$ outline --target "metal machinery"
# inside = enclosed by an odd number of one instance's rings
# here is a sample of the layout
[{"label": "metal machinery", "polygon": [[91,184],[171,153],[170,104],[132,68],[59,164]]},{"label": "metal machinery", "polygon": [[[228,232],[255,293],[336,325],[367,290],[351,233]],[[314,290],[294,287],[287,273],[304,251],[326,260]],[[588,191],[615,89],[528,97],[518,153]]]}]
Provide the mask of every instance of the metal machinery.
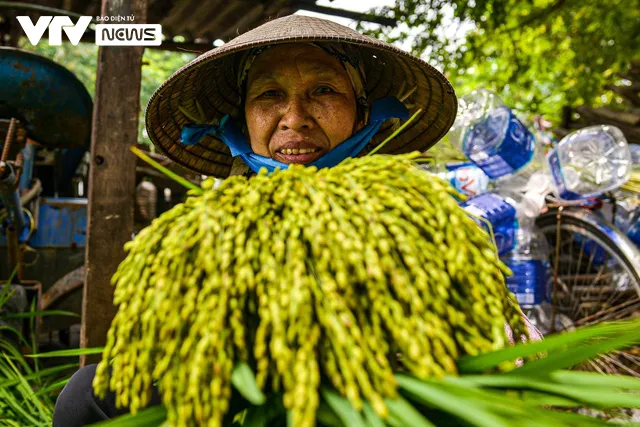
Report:
[{"label": "metal machinery", "polygon": [[[3,144],[0,165],[0,280],[12,279],[16,297],[15,309],[28,309],[32,307],[42,310],[57,308],[80,313],[84,272],[84,251],[87,224],[86,167],[82,167],[85,154],[89,150],[93,107],[90,95],[80,81],[68,70],[48,59],[27,51],[0,46],[0,140]],[[42,318],[39,332],[68,331],[71,326],[79,323],[79,318],[55,316]],[[64,332],[57,339],[68,344],[68,333]]]}]

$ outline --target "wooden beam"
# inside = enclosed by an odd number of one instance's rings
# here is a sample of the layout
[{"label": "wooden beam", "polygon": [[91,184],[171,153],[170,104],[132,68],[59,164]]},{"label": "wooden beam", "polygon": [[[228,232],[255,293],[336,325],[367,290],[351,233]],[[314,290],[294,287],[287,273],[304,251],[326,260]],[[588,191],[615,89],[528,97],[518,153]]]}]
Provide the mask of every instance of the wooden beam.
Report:
[{"label": "wooden beam", "polygon": [[[123,244],[131,239],[133,233],[136,168],[136,159],[129,149],[137,140],[142,53],[143,47],[109,47],[99,48],[91,143],[91,163],[89,175],[86,256],[85,260],[86,274],[83,297],[81,340],[81,347],[99,347],[105,344],[108,329],[116,311],[112,301],[114,291],[109,281],[124,257]],[[102,0],[101,14],[109,16],[125,16],[134,15],[136,24],[146,24],[147,0]],[[81,359],[81,365],[99,361],[99,356],[86,356]]]},{"label": "wooden beam", "polygon": [[299,9],[335,16],[349,18],[358,21],[362,21],[376,23],[385,26],[396,26],[398,21],[392,18],[373,15],[365,13],[317,5],[312,1],[304,1],[296,5]]},{"label": "wooden beam", "polygon": [[640,144],[640,127],[634,126],[627,123],[619,118],[612,117],[611,114],[602,114],[602,110],[586,106],[580,106],[575,109],[580,115],[582,120],[588,125],[607,124],[618,127],[623,133],[629,143]]},{"label": "wooden beam", "polygon": [[638,89],[630,86],[621,86],[605,85],[605,89],[610,90],[626,99],[628,101],[635,107],[640,107],[640,97],[638,94]]}]

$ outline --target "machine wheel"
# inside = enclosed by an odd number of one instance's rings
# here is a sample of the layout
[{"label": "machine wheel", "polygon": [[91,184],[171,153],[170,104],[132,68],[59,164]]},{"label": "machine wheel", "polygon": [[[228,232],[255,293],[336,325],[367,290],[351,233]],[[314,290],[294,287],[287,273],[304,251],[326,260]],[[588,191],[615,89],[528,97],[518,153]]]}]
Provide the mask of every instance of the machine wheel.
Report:
[{"label": "machine wheel", "polygon": [[[82,298],[82,290],[85,278],[85,267],[81,266],[70,272],[65,275],[57,281],[42,295],[40,303],[40,311],[56,309],[61,305],[65,305],[65,300],[77,300]],[[46,318],[48,334],[46,341],[51,345],[60,345],[64,347],[76,347],[79,340],[79,329],[80,319],[75,323],[69,324],[69,319],[64,319],[64,322],[58,322],[59,316],[50,316]]]}]

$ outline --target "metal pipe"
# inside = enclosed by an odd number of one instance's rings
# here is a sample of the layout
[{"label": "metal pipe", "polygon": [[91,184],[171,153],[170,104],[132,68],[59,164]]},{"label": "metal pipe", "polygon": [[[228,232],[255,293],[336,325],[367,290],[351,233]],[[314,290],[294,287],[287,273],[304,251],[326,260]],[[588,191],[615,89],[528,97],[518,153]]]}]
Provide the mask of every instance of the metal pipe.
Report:
[{"label": "metal pipe", "polygon": [[[33,183],[33,186],[23,193],[20,198],[20,202],[23,207],[25,207],[39,196],[42,190],[41,182],[36,178]],[[8,214],[6,209],[2,208],[0,211],[0,224]]]},{"label": "metal pipe", "polygon": [[36,150],[36,146],[27,141],[23,150],[22,150],[24,159],[23,160],[23,170],[20,179],[20,189],[24,191],[29,188],[31,182],[33,170],[33,166],[35,157]]},{"label": "metal pipe", "polygon": [[4,163],[8,160],[7,158],[11,148],[13,141],[14,134],[16,130],[17,126],[17,121],[15,118],[11,118],[9,124],[0,160],[0,162]]}]

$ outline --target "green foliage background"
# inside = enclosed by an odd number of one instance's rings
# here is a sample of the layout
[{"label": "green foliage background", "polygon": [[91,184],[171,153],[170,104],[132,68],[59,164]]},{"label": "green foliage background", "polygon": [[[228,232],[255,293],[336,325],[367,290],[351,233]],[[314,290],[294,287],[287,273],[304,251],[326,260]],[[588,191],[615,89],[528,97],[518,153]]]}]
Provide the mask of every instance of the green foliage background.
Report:
[{"label": "green foliage background", "polygon": [[[625,102],[612,92],[604,89],[605,84],[624,84],[623,74],[631,61],[640,59],[640,0],[397,0],[394,6],[375,10],[376,14],[393,17],[401,23],[397,28],[383,28],[362,24],[361,29],[374,36],[405,46],[410,45],[413,52],[440,68],[452,82],[459,96],[481,86],[498,92],[512,108],[528,114],[542,114],[558,124],[562,106],[603,105],[625,108]],[[147,49],[143,58],[139,143],[148,143],[142,120],[145,106],[152,92],[177,69],[196,56],[190,53],[170,52]],[[89,44],[72,45],[67,42],[61,47],[50,47],[45,42],[34,48],[24,37],[20,47],[38,52],[65,66],[75,73],[94,96],[97,47]],[[451,36],[457,27],[469,29],[464,38],[456,40]]]},{"label": "green foliage background", "polygon": [[[631,61],[640,59],[640,0],[397,0],[395,6],[378,9],[374,13],[393,17],[413,28],[411,34],[387,28],[368,28],[367,32],[388,41],[410,43],[413,52],[439,67],[449,77],[459,96],[482,86],[500,93],[508,104],[514,108],[531,113],[542,113],[557,123],[563,106],[592,105],[608,105],[624,109],[626,103],[612,92],[604,89],[604,85],[626,83],[620,74],[626,71]],[[443,33],[451,34],[454,26],[471,27],[463,43],[456,43]]]}]

